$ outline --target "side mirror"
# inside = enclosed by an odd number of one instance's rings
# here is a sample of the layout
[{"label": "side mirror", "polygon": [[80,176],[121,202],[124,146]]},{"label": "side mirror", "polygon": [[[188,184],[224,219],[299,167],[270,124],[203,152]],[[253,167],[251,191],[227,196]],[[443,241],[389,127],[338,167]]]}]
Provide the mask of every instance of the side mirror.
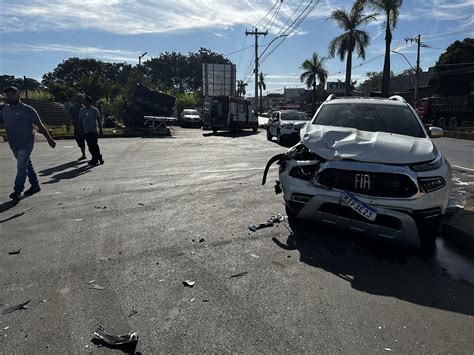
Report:
[{"label": "side mirror", "polygon": [[429,127],[429,134],[430,138],[439,138],[444,136],[444,130],[442,128],[436,127]]}]

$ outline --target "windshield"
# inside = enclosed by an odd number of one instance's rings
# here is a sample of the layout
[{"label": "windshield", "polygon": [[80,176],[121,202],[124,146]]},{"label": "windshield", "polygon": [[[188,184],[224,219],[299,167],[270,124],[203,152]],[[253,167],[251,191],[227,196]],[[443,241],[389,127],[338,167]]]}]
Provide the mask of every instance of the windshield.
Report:
[{"label": "windshield", "polygon": [[281,114],[281,120],[308,120],[308,116],[304,112],[292,111],[282,111]]},{"label": "windshield", "polygon": [[423,138],[426,136],[418,120],[408,106],[401,106],[377,104],[368,104],[340,103],[322,106],[312,124],[342,127],[353,128],[360,130],[372,132],[384,132],[409,136]]},{"label": "windshield", "polygon": [[198,111],[196,110],[185,110],[182,112],[186,115],[198,115]]}]

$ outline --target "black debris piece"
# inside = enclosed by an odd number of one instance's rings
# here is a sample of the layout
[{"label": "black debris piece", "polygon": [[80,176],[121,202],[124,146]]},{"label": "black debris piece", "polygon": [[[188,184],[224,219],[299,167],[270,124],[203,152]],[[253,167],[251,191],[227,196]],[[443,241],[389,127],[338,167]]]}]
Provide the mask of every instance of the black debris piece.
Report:
[{"label": "black debris piece", "polygon": [[135,307],[134,307],[131,312],[128,316],[128,317],[132,317],[134,315],[138,313],[138,312]]},{"label": "black debris piece", "polygon": [[249,273],[246,271],[245,271],[237,274],[235,274],[230,276],[230,278],[233,278],[245,276],[245,275]]},{"label": "black debris piece", "polygon": [[194,280],[185,280],[184,282],[183,280],[183,285],[191,288],[194,287],[196,281]]},{"label": "black debris piece", "polygon": [[18,248],[20,249],[13,251],[11,251],[7,254],[12,255],[16,255],[21,253],[22,248]]},{"label": "black debris piece", "polygon": [[201,243],[205,242],[205,239],[203,238],[202,237],[199,241],[199,243]]},{"label": "black debris piece", "polygon": [[2,311],[2,314],[8,314],[18,310],[23,310],[27,309],[26,305],[31,302],[31,299],[27,301],[12,307],[6,309]]},{"label": "black debris piece", "polygon": [[259,225],[253,224],[251,224],[248,226],[249,230],[253,231],[254,232],[260,229],[271,227],[275,225],[276,223],[280,223],[284,221],[286,217],[281,214],[277,214],[279,215],[271,216],[270,219],[263,223],[257,224]]}]

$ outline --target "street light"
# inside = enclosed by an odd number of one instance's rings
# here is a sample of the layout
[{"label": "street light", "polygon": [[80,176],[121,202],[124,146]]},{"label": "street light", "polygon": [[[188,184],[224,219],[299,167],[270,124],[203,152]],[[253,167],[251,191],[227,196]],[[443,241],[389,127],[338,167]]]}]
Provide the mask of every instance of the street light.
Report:
[{"label": "street light", "polygon": [[145,52],[137,58],[139,58],[139,65],[141,65],[141,59],[148,53],[146,52]]},{"label": "street light", "polygon": [[419,68],[416,68],[416,70],[404,54],[395,50],[392,50],[392,52],[398,54],[402,56],[410,66],[414,72],[415,76],[415,83],[414,98],[414,102],[415,106],[416,106],[418,98],[418,80],[419,82],[418,77]]}]

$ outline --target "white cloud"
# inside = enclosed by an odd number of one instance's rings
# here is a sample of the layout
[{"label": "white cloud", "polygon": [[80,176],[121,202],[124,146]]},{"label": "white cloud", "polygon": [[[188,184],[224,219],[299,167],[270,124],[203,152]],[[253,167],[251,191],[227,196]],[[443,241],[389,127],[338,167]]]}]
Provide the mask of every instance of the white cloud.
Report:
[{"label": "white cloud", "polygon": [[67,53],[76,56],[106,59],[118,62],[138,62],[138,57],[141,53],[139,52],[129,51],[118,49],[108,49],[93,47],[80,47],[56,44],[11,44],[3,47],[3,50],[9,53],[17,54],[22,53],[33,53],[31,52],[39,53],[44,52],[49,54],[52,53]]},{"label": "white cloud", "polygon": [[[153,0],[50,0],[19,0],[2,8],[2,22],[0,26],[0,31],[7,32],[68,29],[90,29],[121,34],[168,33],[177,31],[208,28],[231,28],[235,25],[245,25],[250,27],[259,21],[274,4],[274,0],[263,0],[258,2],[247,0],[236,1],[216,0]],[[272,33],[276,33],[281,28],[297,6],[299,0],[289,0],[282,3],[280,11],[272,29]],[[260,26],[265,25],[269,21],[265,21]]]}]

